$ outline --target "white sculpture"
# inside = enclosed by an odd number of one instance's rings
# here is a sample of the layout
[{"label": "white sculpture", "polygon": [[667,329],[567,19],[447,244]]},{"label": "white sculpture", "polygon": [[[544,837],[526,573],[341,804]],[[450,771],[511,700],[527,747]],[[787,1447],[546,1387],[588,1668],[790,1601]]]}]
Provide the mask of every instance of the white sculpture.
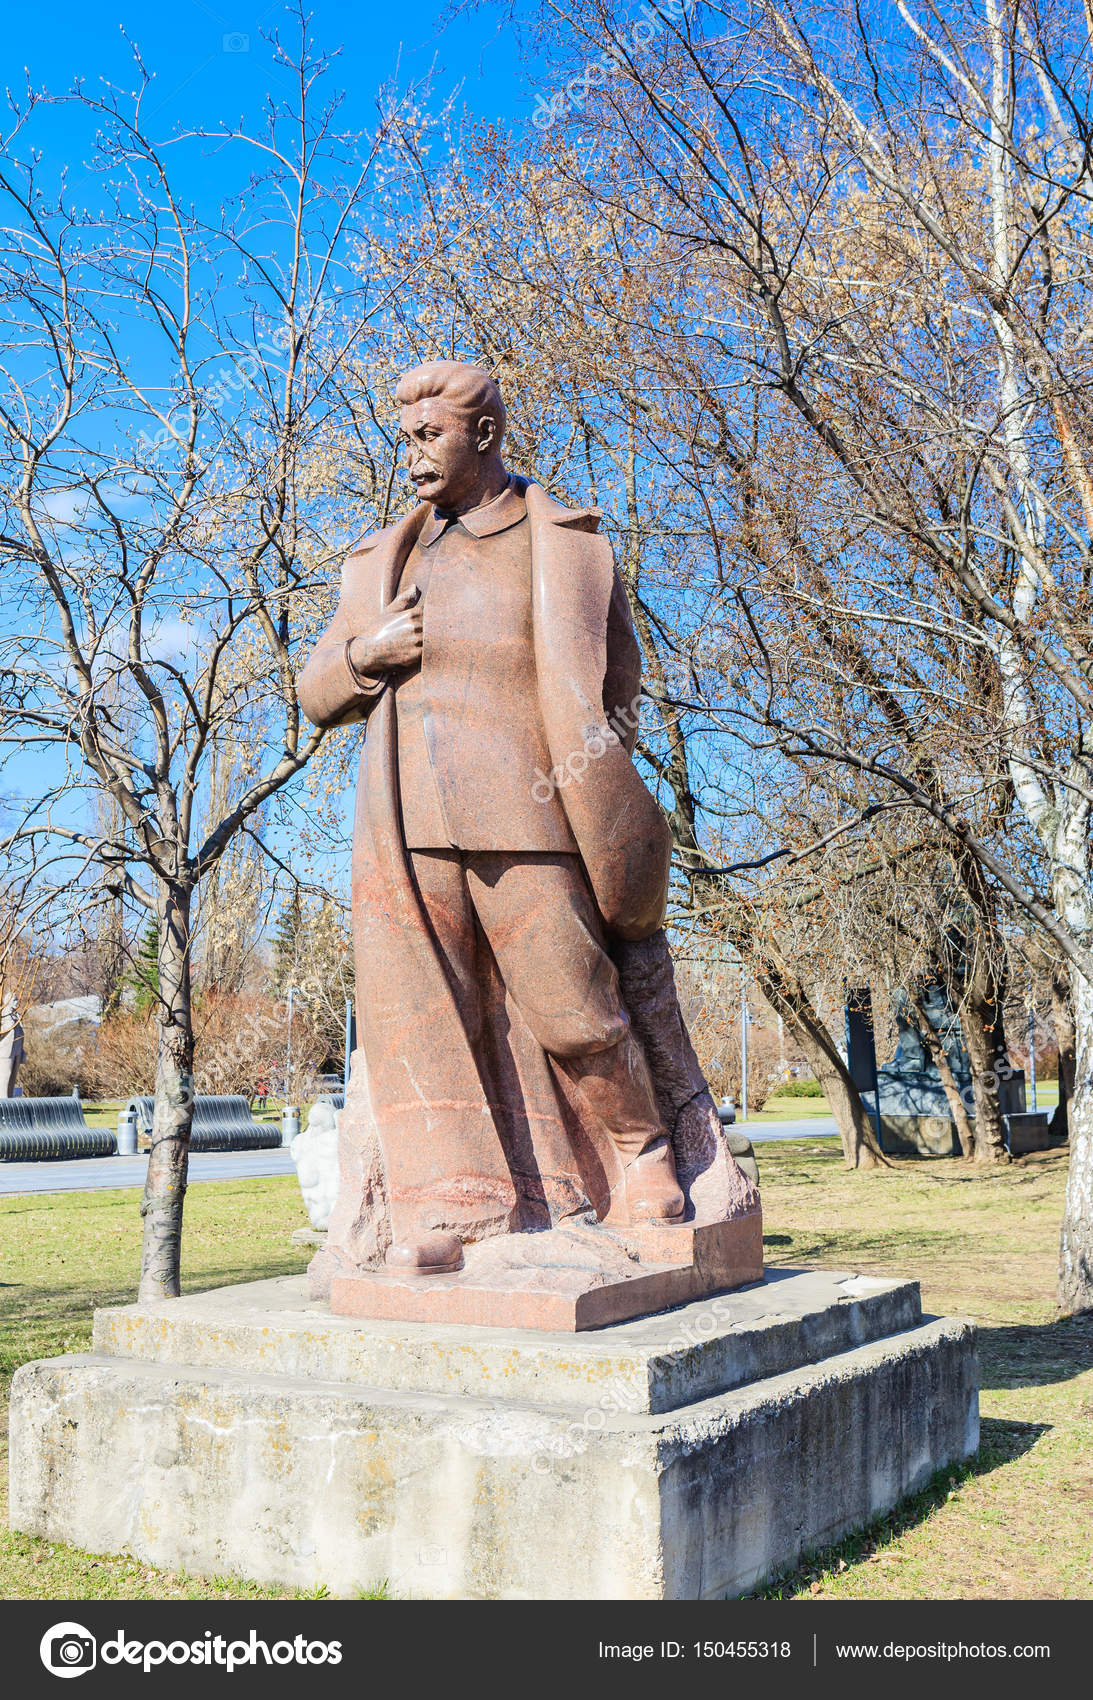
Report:
[{"label": "white sculpture", "polygon": [[336,1112],[330,1104],[318,1102],[311,1106],[306,1127],[291,1140],[290,1149],[310,1222],[314,1230],[327,1230],[337,1191],[338,1176]]},{"label": "white sculpture", "polygon": [[18,1095],[16,1084],[19,1066],[25,1060],[24,1033],[15,1003],[8,1003],[0,1017],[0,1099],[9,1099]]}]

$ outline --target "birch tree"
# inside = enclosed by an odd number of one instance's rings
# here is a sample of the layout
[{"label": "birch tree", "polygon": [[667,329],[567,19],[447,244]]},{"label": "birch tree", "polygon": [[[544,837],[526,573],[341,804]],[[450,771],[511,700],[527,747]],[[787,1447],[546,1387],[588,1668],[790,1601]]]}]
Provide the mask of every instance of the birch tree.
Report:
[{"label": "birch tree", "polygon": [[[590,205],[642,218],[677,264],[676,324],[685,298],[690,324],[658,342],[720,526],[739,533],[743,518],[781,536],[784,561],[800,537],[772,444],[782,440],[829,518],[805,537],[817,577],[802,557],[792,585],[774,583],[755,550],[736,552],[733,564],[747,574],[737,640],[752,647],[747,706],[795,760],[841,765],[862,778],[877,805],[900,803],[928,815],[1001,901],[1037,925],[1069,966],[1077,1046],[1069,1179],[1060,1250],[1059,1300],[1069,1311],[1093,1307],[1093,912],[1090,883],[1093,705],[1090,640],[1091,446],[1089,304],[1091,47],[1085,10],[965,0],[920,9],[903,2],[881,33],[869,13],[837,2],[791,11],[763,0],[753,6],[651,7],[663,26],[617,44],[591,98],[558,111],[549,135],[568,150],[586,141],[586,167],[572,182]],[[784,623],[806,611],[837,626],[850,691],[879,653],[896,714],[910,697],[919,712],[912,757],[867,713],[856,736],[799,683]],[[603,57],[614,20],[600,0],[546,5],[560,78]],[[756,396],[763,424],[756,439],[719,431],[721,397],[745,382]],[[638,182],[657,185],[655,209],[631,193]]]}]

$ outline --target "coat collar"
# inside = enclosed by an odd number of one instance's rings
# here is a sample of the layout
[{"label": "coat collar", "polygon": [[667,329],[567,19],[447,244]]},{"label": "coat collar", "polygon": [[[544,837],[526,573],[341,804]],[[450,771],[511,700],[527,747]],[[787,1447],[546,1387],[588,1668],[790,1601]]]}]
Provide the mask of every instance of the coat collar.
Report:
[{"label": "coat collar", "polygon": [[[476,524],[475,536],[484,536],[519,522],[527,514],[532,521],[595,534],[603,517],[599,508],[573,509],[565,507],[538,485],[516,473],[501,495],[472,513],[460,517],[469,531]],[[427,545],[439,536],[445,522],[436,520],[435,510],[423,502],[402,519],[359,540],[349,552],[348,561],[387,545],[410,548],[418,538]],[[490,523],[495,516],[499,523]]]},{"label": "coat collar", "polygon": [[[522,490],[514,478],[510,478],[509,483],[499,495],[476,509],[457,516],[458,522],[474,537],[481,538],[498,533],[520,522],[526,515],[526,504]],[[433,508],[427,517],[419,535],[421,547],[428,547],[456,521],[453,517],[441,515]]]}]

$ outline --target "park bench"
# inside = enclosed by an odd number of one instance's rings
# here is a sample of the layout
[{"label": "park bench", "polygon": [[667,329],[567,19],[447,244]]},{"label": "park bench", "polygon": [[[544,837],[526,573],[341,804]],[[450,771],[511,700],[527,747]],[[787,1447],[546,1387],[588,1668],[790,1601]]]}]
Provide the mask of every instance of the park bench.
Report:
[{"label": "park bench", "polygon": [[103,1156],[112,1155],[116,1148],[116,1135],[112,1129],[88,1127],[79,1098],[61,1097],[0,1099],[0,1158],[13,1161]]},{"label": "park bench", "polygon": [[[195,1152],[248,1150],[279,1147],[281,1143],[281,1130],[275,1123],[258,1123],[252,1116],[248,1099],[241,1095],[199,1095],[195,1098],[190,1147]],[[152,1136],[154,1098],[149,1095],[130,1099],[126,1109],[137,1116],[138,1135]]]}]

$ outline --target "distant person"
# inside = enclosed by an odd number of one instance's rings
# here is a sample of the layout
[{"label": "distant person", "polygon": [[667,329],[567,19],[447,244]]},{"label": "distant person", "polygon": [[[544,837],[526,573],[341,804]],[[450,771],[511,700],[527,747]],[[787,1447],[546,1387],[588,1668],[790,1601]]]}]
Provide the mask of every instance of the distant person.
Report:
[{"label": "distant person", "polygon": [[256,1082],[256,1107],[260,1110],[265,1110],[267,1105],[268,1087],[268,1078],[264,1075],[260,1075]]}]

